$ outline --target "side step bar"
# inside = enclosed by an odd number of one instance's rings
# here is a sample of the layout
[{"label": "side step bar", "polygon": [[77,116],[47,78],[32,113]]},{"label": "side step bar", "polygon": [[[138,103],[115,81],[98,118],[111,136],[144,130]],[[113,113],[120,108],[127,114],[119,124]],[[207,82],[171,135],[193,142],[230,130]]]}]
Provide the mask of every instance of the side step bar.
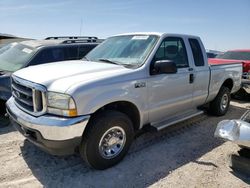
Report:
[{"label": "side step bar", "polygon": [[167,120],[160,123],[152,124],[151,125],[151,126],[156,128],[158,131],[163,129],[171,125],[176,124],[180,122],[184,121],[193,117],[200,115],[204,113],[204,111],[196,111],[195,113],[191,113],[185,114],[182,116],[171,118]]}]

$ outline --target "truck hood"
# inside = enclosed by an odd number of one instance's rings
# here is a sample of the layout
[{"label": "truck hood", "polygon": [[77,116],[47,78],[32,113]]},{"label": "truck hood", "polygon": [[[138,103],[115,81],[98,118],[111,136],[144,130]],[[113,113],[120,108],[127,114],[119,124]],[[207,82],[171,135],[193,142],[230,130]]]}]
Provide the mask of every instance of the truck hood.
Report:
[{"label": "truck hood", "polygon": [[65,92],[69,87],[76,83],[80,82],[84,82],[88,83],[93,81],[102,79],[110,77],[116,75],[127,73],[132,71],[132,70],[119,65],[110,64],[102,62],[96,62],[77,60],[72,61],[65,61],[28,67],[17,71],[13,74],[20,78],[36,83],[43,85],[50,91]]}]

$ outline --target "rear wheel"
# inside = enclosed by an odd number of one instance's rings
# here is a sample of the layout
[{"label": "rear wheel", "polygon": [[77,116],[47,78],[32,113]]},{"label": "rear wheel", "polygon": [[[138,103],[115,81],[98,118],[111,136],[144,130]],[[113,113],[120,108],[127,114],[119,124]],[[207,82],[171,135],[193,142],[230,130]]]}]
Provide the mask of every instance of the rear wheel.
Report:
[{"label": "rear wheel", "polygon": [[228,110],[230,103],[231,98],[230,97],[230,89],[224,86],[222,86],[218,94],[214,100],[210,103],[210,112],[215,115],[220,116],[225,115]]},{"label": "rear wheel", "polygon": [[134,135],[134,131],[133,126],[131,121],[127,115],[120,112],[114,111],[108,111],[101,113],[94,117],[88,125],[89,127],[87,131],[83,136],[82,142],[80,146],[80,153],[83,159],[91,166],[96,169],[105,169],[110,167],[116,164],[121,161],[126,154],[133,140]]}]

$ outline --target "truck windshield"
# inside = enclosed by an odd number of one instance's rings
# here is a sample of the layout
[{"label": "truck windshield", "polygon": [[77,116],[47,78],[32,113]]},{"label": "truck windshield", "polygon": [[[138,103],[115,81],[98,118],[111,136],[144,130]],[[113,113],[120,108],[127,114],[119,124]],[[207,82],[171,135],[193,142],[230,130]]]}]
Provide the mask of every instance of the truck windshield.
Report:
[{"label": "truck windshield", "polygon": [[22,44],[16,43],[12,43],[10,44],[5,46],[0,49],[0,70],[4,71],[8,71],[13,72],[23,68],[36,51],[36,49]]},{"label": "truck windshield", "polygon": [[229,52],[225,52],[224,54],[217,55],[216,58],[225,59],[241,60],[250,60],[250,52],[242,51],[227,51]]},{"label": "truck windshield", "polygon": [[127,35],[125,36],[117,36],[109,38],[106,40],[101,44],[95,48],[89,53],[88,52],[87,56],[84,58],[90,61],[110,63],[127,66],[133,66],[137,67],[143,64],[145,60],[153,48],[157,41],[159,37],[154,35]]}]

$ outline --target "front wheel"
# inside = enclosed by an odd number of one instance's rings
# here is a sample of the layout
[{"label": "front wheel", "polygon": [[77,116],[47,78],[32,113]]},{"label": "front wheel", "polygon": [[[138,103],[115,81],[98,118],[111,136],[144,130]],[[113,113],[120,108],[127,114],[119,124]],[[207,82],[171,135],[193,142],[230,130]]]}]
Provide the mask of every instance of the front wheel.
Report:
[{"label": "front wheel", "polygon": [[91,166],[96,169],[100,169],[100,170],[108,168],[116,164],[121,161],[126,154],[133,140],[134,135],[134,131],[133,126],[131,121],[127,115],[123,113],[115,111],[107,111],[99,114],[91,120],[90,124],[88,124],[89,128],[86,130],[86,134],[83,135],[83,139],[80,148],[80,153],[83,159]]},{"label": "front wheel", "polygon": [[210,103],[210,112],[215,115],[220,116],[225,115],[228,110],[230,103],[231,98],[230,97],[230,89],[224,86],[222,86],[218,94],[214,100]]}]

